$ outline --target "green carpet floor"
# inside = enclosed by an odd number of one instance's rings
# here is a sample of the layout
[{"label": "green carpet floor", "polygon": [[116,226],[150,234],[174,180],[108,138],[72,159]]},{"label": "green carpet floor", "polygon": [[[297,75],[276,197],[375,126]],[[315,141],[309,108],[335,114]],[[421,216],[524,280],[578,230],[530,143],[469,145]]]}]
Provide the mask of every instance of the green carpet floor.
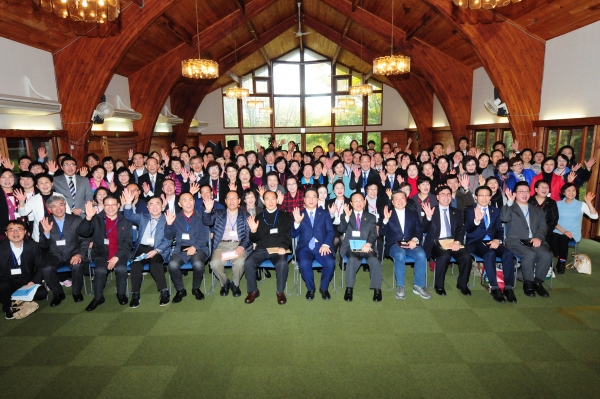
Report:
[{"label": "green carpet floor", "polygon": [[[579,247],[594,260],[594,273],[590,276],[569,271],[555,279],[550,298],[525,298],[520,282],[516,288],[518,304],[496,304],[478,283],[471,297],[464,297],[454,288],[455,280],[449,272],[445,283],[449,296],[423,300],[408,290],[406,301],[395,300],[394,291],[383,290],[383,303],[373,303],[367,273],[359,271],[353,303],[346,303],[340,290],[326,303],[318,295],[312,303],[294,295],[284,307],[276,304],[274,277],[260,286],[261,296],[253,305],[244,305],[245,279],[242,283],[243,297],[221,297],[216,293],[199,302],[189,294],[182,303],[159,307],[154,282],[148,274],[142,288],[142,305],[136,309],[118,305],[114,293],[114,280],[105,287],[106,303],[90,314],[83,310],[91,298],[87,296],[83,304],[74,304],[67,288],[67,300],[57,308],[50,308],[48,302],[40,302],[40,310],[25,320],[0,320],[0,397],[5,398],[272,398],[400,398],[555,398],[600,398],[600,261],[600,244],[586,240]],[[384,262],[384,279],[391,284],[392,262]],[[192,275],[184,278],[189,293]],[[407,284],[412,284],[412,270],[408,269]],[[290,267],[289,285],[293,281]]]}]

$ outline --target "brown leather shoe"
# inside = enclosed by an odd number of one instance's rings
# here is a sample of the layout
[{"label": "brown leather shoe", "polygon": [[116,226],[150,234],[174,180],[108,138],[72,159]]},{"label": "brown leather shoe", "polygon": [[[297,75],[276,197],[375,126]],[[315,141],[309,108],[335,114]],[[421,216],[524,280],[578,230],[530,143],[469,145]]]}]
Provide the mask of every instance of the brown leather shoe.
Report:
[{"label": "brown leather shoe", "polygon": [[257,291],[248,293],[247,297],[245,298],[245,302],[246,304],[250,304],[254,302],[256,298],[260,297],[260,293],[258,289]]},{"label": "brown leather shoe", "polygon": [[277,292],[277,303],[281,305],[286,304],[287,300],[285,293],[283,293]]}]

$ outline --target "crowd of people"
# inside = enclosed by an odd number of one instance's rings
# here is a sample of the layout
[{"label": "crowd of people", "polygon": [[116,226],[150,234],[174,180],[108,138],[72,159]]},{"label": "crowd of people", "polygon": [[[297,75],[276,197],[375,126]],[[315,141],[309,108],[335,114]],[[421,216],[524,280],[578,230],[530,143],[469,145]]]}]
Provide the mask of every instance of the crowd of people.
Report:
[{"label": "crowd of people", "polygon": [[[220,295],[240,297],[243,276],[246,280],[246,304],[251,304],[261,295],[256,281],[271,277],[270,269],[275,271],[277,303],[285,305],[289,263],[293,256],[306,287],[306,300],[313,300],[317,291],[314,270],[320,272],[318,293],[325,301],[330,299],[329,287],[338,264],[346,278],[344,301],[352,301],[356,275],[362,266],[369,273],[374,302],[382,301],[382,262],[385,257],[393,261],[397,300],[404,300],[406,265],[414,267],[412,292],[425,300],[433,297],[427,290],[426,267],[434,269],[434,293],[445,297],[445,275],[451,262],[458,265],[457,290],[468,297],[473,255],[482,258],[492,298],[498,302],[516,302],[515,254],[518,258],[525,296],[550,296],[543,284],[556,258],[556,274],[564,274],[570,240],[580,241],[583,215],[597,219],[593,192],[580,195],[579,190],[590,178],[594,157],[579,165],[573,146],[563,146],[554,157],[512,144],[510,155],[503,142],[494,143],[490,155],[472,146],[463,136],[455,149],[438,143],[413,155],[408,146],[403,150],[384,140],[379,149],[371,140],[366,147],[353,141],[349,148],[337,153],[333,142],[302,153],[294,143],[272,142],[251,152],[240,147],[184,146],[147,154],[130,150],[126,160],[87,154],[82,166],[69,154],[59,154],[53,161],[41,147],[36,162],[26,155],[18,159],[19,173],[9,159],[0,159],[0,232],[0,298],[7,319],[13,319],[11,294],[21,287],[40,283],[33,300],[43,300],[52,292],[51,306],[58,306],[66,297],[63,286],[70,286],[74,302],[82,302],[85,275],[93,264],[93,298],[85,310],[92,311],[105,302],[104,291],[108,273],[115,272],[117,302],[138,308],[144,269],[152,275],[159,293],[159,306],[181,302],[187,295],[183,276],[192,271],[192,297],[203,301],[202,283],[206,264],[221,284]],[[172,299],[167,286],[166,269],[176,291]],[[131,295],[127,296],[127,278],[131,274]],[[497,257],[502,259],[502,272],[497,273]],[[63,266],[69,266],[70,273],[56,273]],[[263,267],[268,259],[273,266]]]}]

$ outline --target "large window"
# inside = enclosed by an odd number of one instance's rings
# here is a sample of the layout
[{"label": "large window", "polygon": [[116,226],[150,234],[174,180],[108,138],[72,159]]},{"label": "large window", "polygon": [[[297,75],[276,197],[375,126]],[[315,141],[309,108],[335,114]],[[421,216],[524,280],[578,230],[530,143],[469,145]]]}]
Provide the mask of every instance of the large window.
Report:
[{"label": "large window", "polygon": [[360,146],[362,143],[362,132],[356,132],[354,133],[336,133],[335,138],[335,142],[336,152],[338,152],[350,148],[350,144],[352,140],[356,140]]},{"label": "large window", "polygon": [[[574,155],[578,157],[581,155],[580,151],[582,142],[582,138],[584,127],[578,127],[576,128],[556,128],[548,129],[546,144],[546,154],[549,156],[554,156],[560,148],[566,145],[569,145],[575,148],[576,153]],[[591,130],[593,136],[593,129],[587,129],[588,133]]]},{"label": "large window", "polygon": [[290,141],[294,141],[296,145],[296,149],[301,151],[302,149],[301,134],[276,134],[275,137],[278,143],[279,143],[283,140],[285,141],[284,142],[282,146],[282,149],[287,150],[288,148],[288,144]]},{"label": "large window", "polygon": [[331,140],[331,133],[317,133],[315,134],[306,134],[306,147],[308,151],[312,151],[314,147],[318,146],[320,145],[326,153],[328,146],[328,144]]},{"label": "large window", "polygon": [[271,138],[271,134],[259,134],[253,135],[247,134],[243,136],[244,141],[244,145],[243,147],[245,151],[256,151],[257,145],[258,144],[264,148],[269,148],[269,142]]}]

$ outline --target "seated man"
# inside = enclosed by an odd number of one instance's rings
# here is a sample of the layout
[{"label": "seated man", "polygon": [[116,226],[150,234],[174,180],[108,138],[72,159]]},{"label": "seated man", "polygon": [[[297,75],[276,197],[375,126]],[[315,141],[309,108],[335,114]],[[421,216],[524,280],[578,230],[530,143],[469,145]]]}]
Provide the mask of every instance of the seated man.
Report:
[{"label": "seated man", "polygon": [[150,273],[155,280],[157,288],[160,293],[159,306],[167,306],[170,301],[170,295],[166,283],[164,263],[169,261],[172,241],[165,238],[166,219],[162,212],[163,202],[160,197],[150,197],[147,201],[148,214],[138,214],[133,211],[132,202],[135,198],[129,189],[124,189],[123,194],[125,200],[124,213],[125,218],[137,226],[138,230],[136,245],[134,251],[134,259],[146,254],[146,259],[132,262],[130,266],[131,272],[131,296],[130,307],[135,308],[139,306],[140,300],[140,291],[143,278],[143,268],[145,264],[149,264]]},{"label": "seated man", "polygon": [[540,208],[528,204],[530,190],[527,182],[516,182],[514,193],[507,189],[506,194],[508,201],[501,209],[501,221],[507,225],[506,242],[507,247],[515,254],[521,257],[521,265],[524,281],[523,289],[526,296],[535,297],[536,293],[544,298],[550,295],[543,286],[544,280],[552,264],[552,255],[548,245],[545,241],[547,233],[547,226],[544,211]]},{"label": "seated man", "polygon": [[293,238],[299,237],[296,249],[296,257],[298,261],[300,273],[306,284],[307,288],[306,299],[313,300],[315,292],[314,274],[312,264],[315,259],[322,266],[321,281],[319,291],[325,301],[331,298],[328,290],[335,268],[335,260],[332,254],[331,248],[334,236],[333,224],[327,211],[322,208],[317,207],[318,201],[318,194],[316,189],[308,188],[304,196],[304,209],[294,208],[293,212],[294,222],[291,233]]},{"label": "seated man", "polygon": [[[256,244],[255,250],[248,256],[245,262],[245,270],[248,294],[244,302],[248,304],[253,303],[260,295],[256,280],[256,270],[265,260],[269,259],[275,265],[277,284],[277,301],[281,306],[287,302],[286,296],[284,292],[288,274],[288,263],[287,252],[291,245],[291,224],[287,212],[277,210],[277,193],[268,190],[262,195],[266,210],[258,215],[249,217],[248,222],[250,229],[249,239]],[[269,254],[269,249],[273,251],[277,251]]]},{"label": "seated man", "polygon": [[119,304],[125,305],[129,302],[126,295],[127,277],[127,263],[132,253],[132,224],[119,213],[119,201],[113,195],[109,195],[104,198],[103,203],[104,210],[96,214],[97,209],[90,200],[85,206],[85,218],[80,224],[77,230],[78,234],[84,237],[90,237],[93,244],[91,252],[91,259],[95,264],[93,284],[94,298],[90,304],[86,307],[86,311],[92,311],[105,302],[103,293],[108,272],[114,269],[116,274],[117,297]]},{"label": "seated man", "polygon": [[[460,290],[463,295],[470,296],[471,292],[467,285],[472,265],[470,253],[463,247],[465,233],[462,212],[450,205],[452,200],[452,190],[447,186],[439,186],[436,191],[436,196],[439,206],[433,208],[427,203],[422,203],[422,208],[425,214],[423,221],[423,230],[426,235],[423,245],[427,257],[435,258],[435,278],[434,287],[437,294],[443,296],[447,295],[444,286],[446,273],[452,256],[456,260],[459,270],[459,275],[456,287]],[[444,250],[438,240],[446,240],[451,238],[453,241],[449,248]]]},{"label": "seated man", "polygon": [[[484,267],[491,289],[491,295],[496,302],[505,302],[504,295],[509,302],[516,303],[516,297],[513,290],[514,276],[514,260],[512,252],[503,244],[504,236],[504,230],[500,217],[500,210],[490,204],[492,192],[488,186],[480,186],[475,191],[477,205],[466,208],[465,213],[466,247],[469,252],[483,258]],[[499,288],[496,276],[496,257],[500,257],[502,261],[505,286],[503,293]]]},{"label": "seated man", "polygon": [[68,264],[72,274],[72,294],[75,302],[80,302],[84,299],[81,293],[83,285],[84,268],[83,259],[86,255],[89,247],[89,240],[78,235],[78,227],[82,221],[80,217],[66,213],[66,199],[61,195],[57,194],[49,197],[45,205],[51,214],[41,220],[38,231],[42,232],[39,242],[40,249],[46,251],[40,266],[46,283],[53,293],[53,299],[49,306],[58,306],[65,298],[65,293],[60,283],[56,270]]},{"label": "seated man", "polygon": [[[202,214],[205,209],[205,203],[213,199],[213,195],[211,187],[206,185],[200,187],[199,194],[199,198],[195,198],[195,209],[198,213]],[[226,208],[219,202],[213,201],[213,210],[223,210]],[[191,184],[191,192],[194,196],[197,189],[197,187],[195,184]]]},{"label": "seated man", "polygon": [[178,205],[182,210],[177,216],[169,209],[166,214],[166,220],[165,237],[169,240],[176,239],[176,244],[169,262],[169,272],[177,293],[173,299],[173,303],[180,303],[184,297],[188,295],[184,287],[181,266],[188,262],[192,263],[193,272],[192,293],[197,300],[204,300],[204,295],[200,289],[204,273],[204,265],[208,256],[208,242],[210,238],[210,230],[202,223],[201,216],[194,210],[195,200],[191,193],[187,192],[180,195]]},{"label": "seated man", "polygon": [[[341,216],[338,231],[345,234],[340,253],[343,256],[347,256],[348,260],[346,271],[346,291],[344,297],[344,301],[352,301],[353,297],[353,289],[357,272],[361,265],[362,258],[366,258],[370,270],[371,282],[370,288],[374,290],[373,301],[378,302],[382,301],[382,293],[381,289],[382,279],[382,268],[381,263],[377,257],[377,249],[375,245],[377,240],[376,216],[364,210],[366,201],[362,194],[358,193],[354,193],[351,198],[352,211],[348,205],[344,205],[344,212]],[[350,240],[362,240],[367,241],[362,246],[361,251],[351,251]]]},{"label": "seated man", "polygon": [[[220,204],[211,198],[205,199],[205,210],[201,217],[204,225],[213,227],[213,251],[211,259],[211,268],[219,280],[221,287],[220,296],[227,296],[230,288],[234,297],[241,297],[240,283],[244,270],[244,264],[247,257],[252,250],[252,244],[249,239],[250,228],[247,223],[248,213],[239,209],[240,201],[237,191],[229,191],[224,199],[228,209],[214,209],[216,204]],[[228,261],[222,259],[222,253],[235,251],[236,257],[230,260],[232,267],[232,283],[227,277],[225,270],[225,265]]]},{"label": "seated man", "polygon": [[[11,297],[15,291],[24,286],[30,286],[34,284],[41,284],[43,278],[41,269],[37,266],[41,264],[42,258],[42,254],[36,242],[32,240],[24,240],[26,233],[26,226],[24,222],[20,220],[10,220],[7,225],[5,234],[8,239],[4,240],[0,243],[0,300],[6,319],[14,319],[11,307],[12,302]],[[34,300],[43,300],[47,298],[47,291],[43,285],[37,288]]]},{"label": "seated man", "polygon": [[389,210],[385,206],[382,222],[378,233],[386,239],[383,255],[392,257],[394,261],[394,270],[397,288],[396,298],[400,300],[405,299],[405,267],[406,255],[414,258],[414,278],[413,293],[420,296],[424,299],[431,299],[431,295],[426,291],[426,255],[420,244],[423,237],[422,227],[416,212],[406,208],[407,196],[405,192],[398,190],[392,194],[392,203],[393,209]]}]

